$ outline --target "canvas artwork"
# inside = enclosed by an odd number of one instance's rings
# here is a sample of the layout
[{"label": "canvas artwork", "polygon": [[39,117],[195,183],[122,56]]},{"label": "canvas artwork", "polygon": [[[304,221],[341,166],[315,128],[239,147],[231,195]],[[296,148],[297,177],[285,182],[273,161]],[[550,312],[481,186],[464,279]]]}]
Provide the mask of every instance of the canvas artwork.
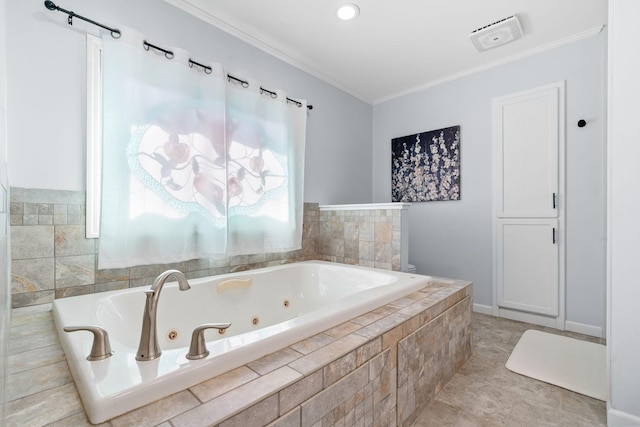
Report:
[{"label": "canvas artwork", "polygon": [[392,202],[411,202],[460,200],[460,126],[450,127],[406,136],[392,139]]}]

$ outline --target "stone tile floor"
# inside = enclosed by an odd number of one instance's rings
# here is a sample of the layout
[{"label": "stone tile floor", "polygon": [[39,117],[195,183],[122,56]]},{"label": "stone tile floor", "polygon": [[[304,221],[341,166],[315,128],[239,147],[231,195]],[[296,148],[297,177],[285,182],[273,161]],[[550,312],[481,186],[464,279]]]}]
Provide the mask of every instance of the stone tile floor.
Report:
[{"label": "stone tile floor", "polygon": [[536,329],[605,344],[603,340],[574,333],[564,332],[525,323],[474,313],[473,318],[473,355],[445,386],[414,423],[411,427],[426,427],[519,426],[550,426],[569,427],[606,426],[606,403],[598,400],[511,372],[504,367],[514,347],[526,329]]}]

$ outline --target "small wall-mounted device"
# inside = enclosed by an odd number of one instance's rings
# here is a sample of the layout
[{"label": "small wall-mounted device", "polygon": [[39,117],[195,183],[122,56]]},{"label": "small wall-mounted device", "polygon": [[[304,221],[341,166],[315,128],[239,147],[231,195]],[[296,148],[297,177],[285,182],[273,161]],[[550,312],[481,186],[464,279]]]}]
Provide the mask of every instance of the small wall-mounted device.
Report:
[{"label": "small wall-mounted device", "polygon": [[522,29],[516,14],[498,21],[475,30],[468,36],[475,48],[480,52],[500,46],[521,38],[523,34]]}]

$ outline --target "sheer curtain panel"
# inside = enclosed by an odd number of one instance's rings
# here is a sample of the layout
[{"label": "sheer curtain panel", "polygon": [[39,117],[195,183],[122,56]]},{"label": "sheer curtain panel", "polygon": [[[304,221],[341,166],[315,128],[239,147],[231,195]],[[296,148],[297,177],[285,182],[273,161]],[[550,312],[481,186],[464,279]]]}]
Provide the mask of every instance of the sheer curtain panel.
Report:
[{"label": "sheer curtain panel", "polygon": [[250,82],[248,87],[229,81],[220,64],[207,64],[211,72],[190,62],[188,52],[172,48],[173,56],[152,48],[143,49],[144,37],[140,34],[127,29],[118,40],[103,36],[103,88],[102,193],[99,250],[99,268],[119,268],[137,265],[162,264],[200,258],[218,258],[233,255],[293,250],[301,247],[303,197],[302,193],[306,118],[306,105],[287,102],[285,93],[265,93],[257,82]]},{"label": "sheer curtain panel", "polygon": [[228,83],[226,92],[228,173],[228,242],[227,255],[234,255],[289,251],[301,248],[303,201],[303,182],[306,115],[306,104],[298,105],[288,102],[285,94],[280,92],[272,93],[262,91],[258,83],[250,82],[247,89],[232,80]]}]

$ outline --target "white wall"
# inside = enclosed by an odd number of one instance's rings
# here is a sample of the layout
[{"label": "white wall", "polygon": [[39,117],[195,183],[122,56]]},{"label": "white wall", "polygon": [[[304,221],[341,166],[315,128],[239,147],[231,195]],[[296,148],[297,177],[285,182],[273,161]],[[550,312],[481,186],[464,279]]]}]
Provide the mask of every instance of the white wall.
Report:
[{"label": "white wall", "polygon": [[[144,33],[150,42],[162,46],[177,46],[189,50],[195,60],[220,62],[235,76],[259,80],[265,88],[285,90],[290,97],[307,99],[315,108],[308,115],[305,200],[329,204],[371,202],[371,106],[306,73],[301,71],[162,1],[154,0],[65,0],[61,7],[110,26],[133,28]],[[12,17],[7,24],[8,56],[9,158],[9,178],[12,186],[18,187],[75,190],[85,190],[85,31],[97,32],[96,27],[75,18],[73,27],[67,26],[65,14],[47,10],[41,1],[7,1],[7,14]]]},{"label": "white wall", "polygon": [[636,127],[640,116],[640,105],[637,100],[640,89],[640,31],[637,21],[640,16],[640,3],[636,0],[610,0],[609,19],[609,136],[609,185],[608,216],[609,221],[608,284],[608,355],[610,386],[610,395],[608,401],[608,425],[612,427],[625,426],[640,426],[640,246],[640,223],[638,219],[640,208],[640,169],[638,165],[640,150]]},{"label": "white wall", "polygon": [[4,421],[6,409],[6,383],[7,351],[10,327],[10,294],[11,290],[9,278],[10,274],[9,267],[9,212],[7,171],[6,140],[6,87],[5,83],[6,57],[5,30],[6,26],[5,1],[0,0],[0,425]]},{"label": "white wall", "polygon": [[[567,156],[566,248],[567,320],[591,327],[604,328],[605,306],[605,137],[604,98],[606,33],[593,37],[374,106],[373,157],[373,202],[390,201],[390,142],[392,138],[454,125],[461,125],[461,201],[413,203],[409,211],[409,257],[420,273],[471,280],[474,284],[474,303],[492,307],[492,171],[491,98],[560,81],[566,80]],[[576,124],[579,119],[588,120],[588,126],[579,129]]]}]

